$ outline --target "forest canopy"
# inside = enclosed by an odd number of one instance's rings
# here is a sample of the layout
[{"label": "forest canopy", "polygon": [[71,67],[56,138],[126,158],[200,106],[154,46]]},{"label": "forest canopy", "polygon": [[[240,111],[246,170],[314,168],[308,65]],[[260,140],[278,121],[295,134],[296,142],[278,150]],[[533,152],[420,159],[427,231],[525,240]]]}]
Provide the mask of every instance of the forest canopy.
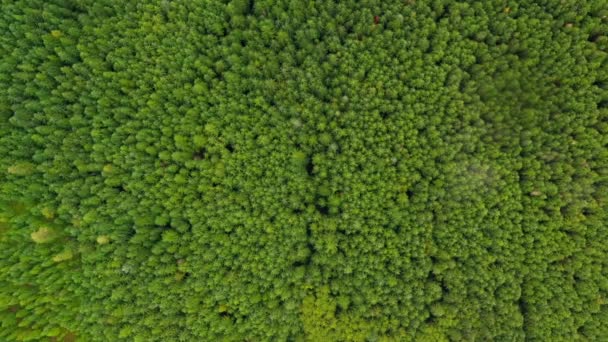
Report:
[{"label": "forest canopy", "polygon": [[605,0],[374,1],[186,0],[0,0],[0,340],[5,341],[542,341],[602,341],[608,337],[608,5]]}]

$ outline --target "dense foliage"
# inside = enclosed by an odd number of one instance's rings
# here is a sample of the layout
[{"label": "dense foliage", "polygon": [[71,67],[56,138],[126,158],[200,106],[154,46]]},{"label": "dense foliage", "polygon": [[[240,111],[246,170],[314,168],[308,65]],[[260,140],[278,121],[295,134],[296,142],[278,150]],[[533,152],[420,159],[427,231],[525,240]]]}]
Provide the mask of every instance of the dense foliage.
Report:
[{"label": "dense foliage", "polygon": [[0,341],[599,341],[608,338],[608,8],[606,0],[365,1],[200,0],[190,1],[44,0],[0,0]]}]

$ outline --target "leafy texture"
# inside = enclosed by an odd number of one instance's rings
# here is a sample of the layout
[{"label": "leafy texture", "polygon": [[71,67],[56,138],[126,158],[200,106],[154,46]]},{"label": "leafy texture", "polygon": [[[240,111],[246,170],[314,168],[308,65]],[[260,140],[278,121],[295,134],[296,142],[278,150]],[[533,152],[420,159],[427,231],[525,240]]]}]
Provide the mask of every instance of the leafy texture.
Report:
[{"label": "leafy texture", "polygon": [[231,1],[1,0],[0,15],[0,313],[0,341],[600,341],[608,338],[608,9],[604,0],[482,1]]}]

